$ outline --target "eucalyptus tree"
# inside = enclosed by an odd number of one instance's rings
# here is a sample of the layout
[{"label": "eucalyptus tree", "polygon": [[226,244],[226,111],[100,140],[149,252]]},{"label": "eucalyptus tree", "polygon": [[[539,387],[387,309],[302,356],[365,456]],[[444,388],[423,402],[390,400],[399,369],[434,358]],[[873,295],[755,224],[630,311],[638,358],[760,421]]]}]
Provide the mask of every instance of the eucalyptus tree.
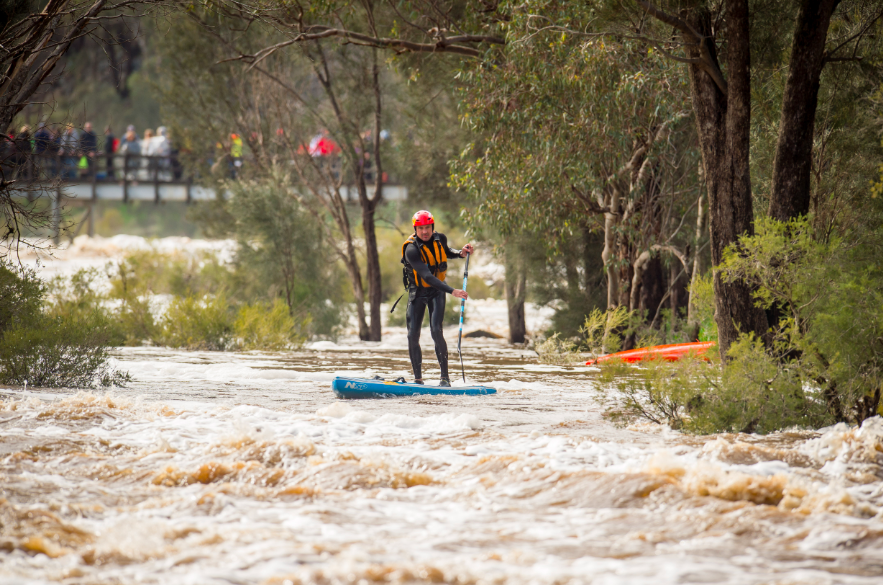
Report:
[{"label": "eucalyptus tree", "polygon": [[[712,257],[715,267],[721,263],[725,247],[736,243],[740,236],[752,236],[754,216],[750,168],[752,77],[752,49],[776,52],[781,38],[791,37],[790,52],[784,50],[773,65],[789,69],[782,102],[770,200],[770,215],[782,221],[806,214],[809,209],[810,176],[815,118],[821,70],[828,63],[861,59],[861,48],[883,13],[879,1],[802,0],[795,3],[771,1],[750,3],[746,0],[699,2],[688,5],[668,1],[660,7],[646,0],[635,0],[654,23],[638,22],[637,34],[674,60],[687,64],[709,196]],[[751,298],[752,288],[742,280],[721,281],[719,270],[715,270],[715,300],[721,350],[723,354],[741,333],[767,334],[768,321]],[[789,25],[781,35],[783,22]],[[832,22],[836,25],[829,39]],[[672,54],[681,48],[683,55]]]},{"label": "eucalyptus tree", "polygon": [[605,235],[602,256],[606,276],[608,309],[623,306],[637,310],[644,269],[653,256],[664,252],[686,266],[688,236],[680,232],[686,215],[700,193],[696,172],[697,160],[684,74],[657,51],[637,43],[555,31],[541,31],[531,26],[531,19],[519,16],[507,23],[509,42],[504,57],[493,68],[480,65],[465,68],[461,93],[462,117],[481,141],[470,146],[454,166],[453,178],[478,201],[477,218],[509,235],[527,229],[547,234],[550,250],[564,244],[572,233],[585,229],[601,229]]},{"label": "eucalyptus tree", "polygon": [[[384,111],[396,73],[381,66],[378,53],[350,45],[315,40],[284,48],[282,38],[266,21],[252,21],[248,15],[211,9],[191,12],[173,24],[159,43],[168,68],[164,86],[168,113],[174,112],[177,129],[205,155],[212,156],[213,144],[235,130],[251,150],[257,171],[266,174],[279,165],[292,180],[291,194],[311,213],[322,232],[326,247],[342,262],[350,278],[357,315],[360,339],[380,341],[382,294],[376,232],[376,212],[383,199],[384,162],[389,148],[381,140],[382,131],[395,127],[396,119],[388,120]],[[311,141],[320,134],[335,150],[322,157],[310,148]],[[360,238],[349,207],[350,193],[358,205],[364,238]],[[262,51],[268,44],[276,49]]]}]

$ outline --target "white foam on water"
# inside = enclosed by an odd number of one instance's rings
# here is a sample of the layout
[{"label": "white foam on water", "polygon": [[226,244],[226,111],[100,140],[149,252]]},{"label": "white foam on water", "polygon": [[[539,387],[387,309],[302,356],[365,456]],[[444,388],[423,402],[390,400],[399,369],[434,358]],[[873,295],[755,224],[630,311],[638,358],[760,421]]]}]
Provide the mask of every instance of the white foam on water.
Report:
[{"label": "white foam on water", "polygon": [[[759,497],[760,482],[782,477],[785,483],[796,481],[803,471],[779,460],[737,465],[716,458],[728,452],[721,446],[673,444],[649,445],[543,432],[493,431],[475,414],[451,412],[416,414],[382,412],[390,401],[328,402],[310,412],[290,412],[254,405],[218,406],[203,402],[163,404],[86,393],[46,403],[20,391],[18,400],[3,403],[0,416],[19,415],[18,424],[0,426],[3,442],[21,440],[22,433],[36,433],[50,451],[61,437],[83,443],[85,461],[132,469],[122,476],[73,473],[72,461],[61,457],[54,466],[36,466],[5,476],[6,488],[44,486],[71,505],[97,501],[75,494],[96,481],[103,491],[136,500],[120,507],[106,502],[100,513],[86,512],[68,520],[92,537],[86,546],[60,540],[71,552],[52,558],[15,551],[6,555],[2,574],[23,578],[56,574],[64,566],[94,581],[211,582],[232,576],[247,583],[298,578],[371,579],[398,571],[445,580],[496,579],[514,583],[569,581],[658,583],[703,582],[762,583],[771,572],[786,580],[831,576],[824,567],[849,561],[848,544],[883,527],[880,522],[847,512],[795,513],[780,529],[762,504],[739,497]],[[810,570],[759,551],[785,545],[807,563],[820,556],[829,559]],[[872,583],[870,576],[838,574],[837,582]],[[65,430],[63,425],[88,414],[94,423]],[[18,513],[40,506],[39,499],[17,504]],[[797,450],[815,448],[811,439],[795,446]],[[87,454],[94,447],[110,450],[107,455]],[[25,420],[40,422],[28,432]],[[707,495],[711,485],[720,495]],[[706,522],[718,527],[707,533]]]}]

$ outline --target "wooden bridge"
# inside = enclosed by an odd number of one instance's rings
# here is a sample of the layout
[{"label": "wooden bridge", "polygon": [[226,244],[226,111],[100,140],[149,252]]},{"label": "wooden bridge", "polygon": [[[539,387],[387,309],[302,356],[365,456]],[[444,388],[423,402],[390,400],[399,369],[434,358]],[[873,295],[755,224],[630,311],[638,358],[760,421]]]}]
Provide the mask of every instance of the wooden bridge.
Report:
[{"label": "wooden bridge", "polygon": [[[51,198],[53,211],[52,231],[58,241],[62,207],[66,204],[88,207],[86,222],[89,235],[94,235],[94,221],[93,204],[98,201],[112,201],[126,203],[137,201],[159,203],[170,202],[190,202],[215,200],[219,196],[214,189],[205,187],[184,176],[182,166],[172,157],[123,154],[119,155],[101,155],[81,165],[79,158],[56,155],[42,155],[32,154],[18,166],[3,160],[3,173],[14,178],[20,184],[27,184],[30,197],[38,193]],[[408,189],[402,185],[384,184],[383,196],[386,201],[402,201],[408,198]],[[345,201],[358,201],[358,193],[355,186],[342,185],[338,190]]]}]

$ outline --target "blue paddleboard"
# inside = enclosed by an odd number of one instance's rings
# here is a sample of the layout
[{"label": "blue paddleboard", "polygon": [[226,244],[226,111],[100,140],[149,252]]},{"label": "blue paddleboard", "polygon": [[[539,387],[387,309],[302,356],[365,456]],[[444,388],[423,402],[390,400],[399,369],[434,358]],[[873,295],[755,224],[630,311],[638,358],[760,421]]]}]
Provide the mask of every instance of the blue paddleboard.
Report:
[{"label": "blue paddleboard", "polygon": [[338,398],[356,399],[361,398],[383,398],[400,396],[423,395],[471,395],[469,396],[496,394],[496,389],[484,386],[443,387],[410,383],[404,383],[388,380],[336,377],[332,383],[332,389]]}]

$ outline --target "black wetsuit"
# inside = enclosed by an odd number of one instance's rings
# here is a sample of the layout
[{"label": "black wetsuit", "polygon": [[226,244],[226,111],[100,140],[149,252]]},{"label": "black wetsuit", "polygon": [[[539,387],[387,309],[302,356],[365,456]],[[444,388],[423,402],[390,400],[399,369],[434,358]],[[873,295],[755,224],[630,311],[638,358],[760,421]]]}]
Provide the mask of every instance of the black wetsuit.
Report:
[{"label": "black wetsuit", "polygon": [[[419,343],[420,332],[426,309],[429,310],[430,331],[435,345],[435,349],[441,372],[441,378],[448,379],[448,352],[446,342],[443,336],[443,322],[447,295],[453,292],[453,288],[433,275],[429,267],[424,261],[417,247],[409,244],[405,249],[405,259],[421,279],[431,286],[429,287],[410,286],[409,291],[409,299],[406,316],[409,354],[415,379],[422,379],[422,353]],[[451,249],[444,234],[433,234],[438,235],[440,243],[449,259],[460,257],[460,250]]]}]

